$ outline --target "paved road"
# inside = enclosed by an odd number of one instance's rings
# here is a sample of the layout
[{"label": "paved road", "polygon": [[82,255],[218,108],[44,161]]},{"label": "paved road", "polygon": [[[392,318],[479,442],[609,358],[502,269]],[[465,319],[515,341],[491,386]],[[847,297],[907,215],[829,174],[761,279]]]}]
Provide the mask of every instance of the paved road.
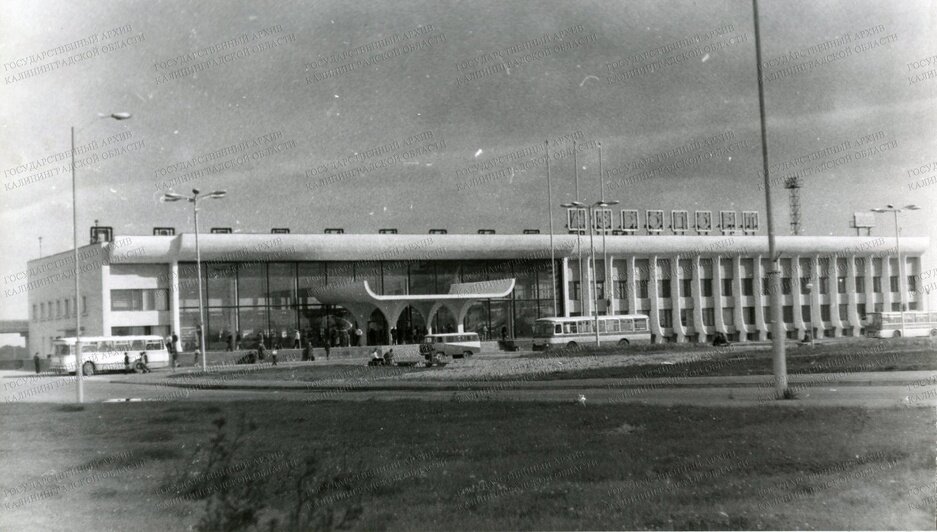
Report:
[{"label": "paved road", "polygon": [[[630,403],[729,406],[777,405],[785,407],[824,406],[910,407],[937,406],[937,379],[933,371],[883,372],[794,375],[790,376],[790,386],[797,394],[796,401],[775,401],[769,376],[761,376],[529,381],[408,381],[404,379],[352,380],[345,383],[315,383],[291,381],[226,379],[224,374],[244,370],[242,366],[221,369],[209,376],[169,380],[169,372],[158,372],[148,375],[99,375],[85,378],[85,401],[93,402],[136,400],[159,401],[212,401],[277,400],[308,401],[333,400],[391,400],[406,399],[451,401],[502,400],[574,402],[585,404]],[[0,371],[0,402],[75,402],[75,377],[38,376],[23,371]]]}]

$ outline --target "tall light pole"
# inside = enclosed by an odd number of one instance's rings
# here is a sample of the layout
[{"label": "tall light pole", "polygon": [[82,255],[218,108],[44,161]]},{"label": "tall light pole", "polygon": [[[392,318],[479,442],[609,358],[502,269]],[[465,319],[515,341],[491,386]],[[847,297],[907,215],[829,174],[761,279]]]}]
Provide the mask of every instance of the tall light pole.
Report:
[{"label": "tall light pole", "polygon": [[[606,241],[606,235],[608,228],[605,227],[605,220],[603,211],[602,224],[603,222],[602,233],[603,263],[603,279],[604,293],[606,301],[606,315],[610,314],[611,308],[611,298],[608,297],[610,280],[610,273],[608,270],[608,263]],[[604,186],[604,177],[602,167],[602,145],[598,142],[598,157],[600,184],[600,201],[605,203]],[[614,297],[614,293],[611,295]]]},{"label": "tall light pole", "polygon": [[898,275],[899,305],[901,328],[900,336],[904,336],[905,332],[905,309],[904,298],[905,292],[904,285],[906,280],[903,271],[903,261],[901,255],[898,218],[898,214],[904,210],[918,210],[921,208],[913,203],[902,208],[897,208],[890,204],[882,208],[874,208],[870,211],[877,213],[893,212],[894,216],[896,248],[898,266]]},{"label": "tall light pole", "polygon": [[780,258],[776,251],[776,243],[771,196],[766,129],[765,107],[758,10],[757,0],[753,0],[753,13],[759,105],[764,187],[765,189],[769,258],[771,262],[771,268],[768,273],[769,277],[769,297],[772,321],[773,369],[777,396],[782,399],[788,395],[784,326],[782,312]]},{"label": "tall light pole", "polygon": [[546,168],[546,172],[548,189],[548,205],[551,255],[551,269],[552,285],[551,290],[553,303],[554,317],[558,316],[558,308],[557,301],[555,257],[554,238],[553,208],[552,189],[550,171],[550,160],[549,143],[547,139],[545,142]]},{"label": "tall light pole", "polygon": [[[75,321],[76,392],[78,403],[83,403],[83,365],[80,339],[81,335],[80,316],[80,307],[81,301],[79,285],[79,269],[77,206],[77,182],[75,170],[75,127],[71,125],[71,162],[73,209],[73,255],[74,263]],[[131,118],[131,114],[126,112],[119,112],[108,115],[98,114],[99,118],[111,118],[115,120],[123,120]]]},{"label": "tall light pole", "polygon": [[198,202],[203,199],[207,198],[214,199],[221,199],[226,195],[226,191],[222,190],[218,190],[201,196],[199,189],[192,189],[193,196],[185,196],[174,193],[166,193],[162,199],[165,202],[172,202],[185,200],[193,204],[195,233],[197,269],[197,286],[199,302],[199,348],[201,361],[202,371],[207,371],[205,340],[204,313],[202,290],[202,278],[201,271],[199,239],[198,216]]},{"label": "tall light pole", "polygon": [[[594,214],[593,210],[596,208],[606,208],[613,205],[617,205],[618,201],[603,202],[605,201],[598,201],[587,209],[587,225],[590,229],[590,241],[592,277],[592,284],[591,297],[594,315],[594,329],[596,345],[600,346],[600,339],[598,325],[597,292],[595,270],[594,230],[592,226],[594,221]],[[560,205],[566,208],[584,208],[587,206],[579,201],[576,201]]]},{"label": "tall light pole", "polygon": [[[577,238],[577,250],[580,287],[579,296],[581,309],[582,311],[583,301],[581,292],[585,287],[583,286],[584,277],[582,261],[581,244],[581,231],[578,226],[581,222],[578,207],[577,209],[577,226],[576,230]],[[573,151],[574,167],[575,199],[574,204],[581,204],[579,201],[579,186],[578,171],[577,146],[575,139],[572,144]]]}]

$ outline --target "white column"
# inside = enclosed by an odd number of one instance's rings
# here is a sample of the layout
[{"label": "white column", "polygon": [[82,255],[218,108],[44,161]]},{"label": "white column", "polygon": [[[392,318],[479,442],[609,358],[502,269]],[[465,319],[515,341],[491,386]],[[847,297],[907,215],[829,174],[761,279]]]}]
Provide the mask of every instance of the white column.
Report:
[{"label": "white column", "polygon": [[764,315],[765,296],[763,295],[764,289],[764,271],[761,255],[755,255],[753,262],[753,297],[755,313],[755,322],[754,327],[759,333],[759,340],[764,341],[767,339],[767,334],[768,330],[767,323],[770,317]]},{"label": "white column", "polygon": [[834,256],[828,258],[830,266],[828,274],[830,277],[830,310],[831,326],[834,331],[834,337],[842,337],[843,323],[839,316],[840,295],[838,289],[840,273],[845,273],[840,271],[838,262],[839,258]]},{"label": "white column", "polygon": [[636,260],[633,255],[626,258],[626,296],[628,303],[628,311],[632,314],[638,313],[637,306],[636,277]]},{"label": "white column", "polygon": [[847,256],[847,274],[846,281],[847,303],[848,307],[847,314],[849,324],[853,329],[852,336],[859,336],[859,332],[861,327],[861,322],[857,312],[858,294],[855,288],[857,275],[855,263],[856,259],[854,255]]},{"label": "white column", "polygon": [[795,329],[797,330],[799,339],[802,339],[805,332],[808,326],[804,323],[802,311],[802,307],[804,300],[802,293],[802,287],[801,278],[803,274],[799,255],[796,255],[791,258],[792,264],[792,292],[793,320]]},{"label": "white column", "polygon": [[723,318],[723,300],[724,294],[722,293],[723,285],[723,279],[721,265],[721,256],[717,255],[712,257],[713,265],[713,288],[714,318],[715,330],[725,334],[729,334]]},{"label": "white column", "polygon": [[874,312],[876,303],[873,282],[874,269],[873,262],[873,257],[871,255],[864,257],[865,283],[866,305],[866,313]]},{"label": "white column", "polygon": [[887,312],[892,310],[892,306],[894,302],[891,289],[890,281],[890,277],[892,274],[890,256],[887,255],[882,258],[881,281],[883,296],[883,311]]},{"label": "white column", "polygon": [[569,281],[572,277],[572,276],[569,270],[569,262],[568,257],[563,257],[561,264],[561,283],[563,302],[564,316],[569,318],[570,314]]},{"label": "white column", "polygon": [[813,288],[810,295],[811,317],[812,327],[818,329],[812,338],[815,338],[822,333],[823,323],[820,313],[820,299],[819,266],[818,255],[811,256],[811,271],[812,269],[811,281]]},{"label": "white column", "polygon": [[[707,331],[703,323],[703,307],[702,284],[702,269],[700,265],[700,255],[695,255],[690,260],[690,267],[692,271],[691,293],[687,295],[693,299],[693,320],[695,333],[697,334],[697,343],[705,343]],[[716,294],[714,289],[713,294]]]},{"label": "white column", "polygon": [[181,347],[181,340],[182,336],[180,326],[180,304],[179,281],[179,272],[178,261],[174,260],[169,264],[170,282],[170,300],[171,322],[171,334],[175,334],[180,337],[180,344],[175,347]]},{"label": "white column", "polygon": [[670,260],[671,293],[670,295],[673,327],[676,338],[676,342],[684,342],[687,328],[683,326],[681,319],[682,301],[683,296],[679,269],[680,255],[674,255]]},{"label": "white column", "polygon": [[102,264],[100,268],[102,297],[102,311],[101,334],[105,336],[111,336],[110,318],[111,310],[110,272],[110,264]]},{"label": "white column", "polygon": [[614,264],[614,260],[612,256],[608,256],[607,261],[605,264],[605,290],[606,300],[610,303],[606,314],[614,315],[618,314],[618,307],[617,298],[615,294],[613,276],[617,279],[617,275],[615,276],[612,275]]},{"label": "white column", "polygon": [[744,323],[743,314],[744,303],[745,297],[742,290],[742,281],[741,256],[734,256],[733,261],[734,287],[734,291],[736,295],[734,309],[734,318],[736,325],[736,329],[739,333],[738,341],[743,342],[747,341],[746,334],[748,330],[748,326]]},{"label": "white column", "polygon": [[657,336],[658,340],[662,341],[664,333],[661,326],[659,318],[659,305],[658,301],[659,295],[657,283],[659,278],[659,274],[656,255],[651,255],[648,260],[648,288],[650,304],[650,317],[651,332]]}]

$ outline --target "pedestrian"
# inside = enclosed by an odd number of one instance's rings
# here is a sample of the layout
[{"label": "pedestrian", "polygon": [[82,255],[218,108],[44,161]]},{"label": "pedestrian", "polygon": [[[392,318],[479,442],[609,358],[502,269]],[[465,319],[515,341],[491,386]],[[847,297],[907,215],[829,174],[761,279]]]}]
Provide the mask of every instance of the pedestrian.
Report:
[{"label": "pedestrian", "polygon": [[393,327],[390,332],[391,334],[392,344],[395,345],[397,344],[397,328]]},{"label": "pedestrian", "polygon": [[274,347],[271,353],[271,365],[276,367],[277,363],[278,351],[281,347],[279,343],[277,343]]},{"label": "pedestrian", "polygon": [[490,339],[488,335],[489,331],[487,325],[482,325],[481,330],[481,338],[486,341]]},{"label": "pedestrian", "polygon": [[41,370],[41,359],[39,353],[40,352],[36,352],[33,358],[34,361],[35,371],[37,375],[40,374]]},{"label": "pedestrian", "polygon": [[241,344],[242,338],[241,334],[239,330],[236,331],[235,342],[235,349],[239,351],[241,348]]},{"label": "pedestrian", "polygon": [[177,351],[173,349],[171,353],[171,368],[174,373],[178,365],[178,353]]},{"label": "pedestrian", "polygon": [[501,338],[502,340],[506,340],[508,336],[508,330],[506,326],[502,326],[501,331]]},{"label": "pedestrian", "polygon": [[261,360],[265,360],[266,356],[266,349],[263,343],[260,343],[258,347],[258,359]]},{"label": "pedestrian", "polygon": [[329,342],[326,342],[324,347],[325,351],[326,359],[328,360],[330,357],[330,347]]},{"label": "pedestrian", "polygon": [[305,347],[303,348],[301,360],[303,361],[307,361],[310,359],[311,347],[310,343],[307,343]]},{"label": "pedestrian", "polygon": [[150,373],[151,371],[148,365],[148,360],[147,353],[144,351],[140,353],[140,357],[137,363],[137,367],[141,370],[142,373]]},{"label": "pedestrian", "polygon": [[390,350],[386,352],[383,356],[383,361],[385,366],[392,366],[394,362],[394,355],[393,348],[390,349]]},{"label": "pedestrian", "polygon": [[354,332],[355,336],[355,345],[357,346],[361,346],[361,340],[363,335],[363,331],[359,328],[356,328]]},{"label": "pedestrian", "polygon": [[260,331],[259,334],[259,344],[261,345],[265,345],[266,341],[266,336],[264,331]]},{"label": "pedestrian", "polygon": [[235,342],[234,335],[232,332],[228,332],[227,337],[227,351],[231,352],[234,351]]},{"label": "pedestrian", "polygon": [[177,353],[179,352],[179,339],[176,333],[172,332],[171,336],[172,340],[171,343],[173,347],[173,351]]},{"label": "pedestrian", "polygon": [[124,352],[124,372],[128,374],[131,372],[130,361],[128,352]]},{"label": "pedestrian", "polygon": [[194,352],[194,356],[193,365],[198,365],[199,363],[200,353],[199,349],[196,349]]},{"label": "pedestrian", "polygon": [[293,347],[295,349],[302,347],[301,338],[301,332],[297,329],[294,334],[294,338]]}]

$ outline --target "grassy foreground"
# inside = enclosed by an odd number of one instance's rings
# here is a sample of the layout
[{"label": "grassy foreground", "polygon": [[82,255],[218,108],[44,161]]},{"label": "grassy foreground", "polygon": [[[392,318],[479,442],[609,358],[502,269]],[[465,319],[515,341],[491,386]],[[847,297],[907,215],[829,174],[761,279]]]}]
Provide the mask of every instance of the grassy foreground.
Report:
[{"label": "grassy foreground", "polygon": [[[296,485],[319,488],[317,513],[338,519],[350,510],[352,528],[364,530],[533,529],[644,529],[932,528],[934,463],[935,415],[933,409],[893,409],[761,407],[723,409],[482,402],[257,402],[245,403],[128,403],[87,405],[84,409],[44,404],[10,404],[0,408],[0,464],[0,530],[180,530],[197,525],[211,500],[218,511],[220,492],[240,494],[240,508],[259,502],[256,516],[261,523],[276,518],[282,524],[297,501]],[[297,484],[308,456],[319,460],[319,472],[341,482]],[[221,432],[230,454],[207,454],[209,440],[219,434],[211,422],[221,417],[228,420]],[[196,475],[219,456],[226,466],[224,480]],[[241,433],[242,443],[232,444],[241,414],[256,424],[256,430]]]}]

